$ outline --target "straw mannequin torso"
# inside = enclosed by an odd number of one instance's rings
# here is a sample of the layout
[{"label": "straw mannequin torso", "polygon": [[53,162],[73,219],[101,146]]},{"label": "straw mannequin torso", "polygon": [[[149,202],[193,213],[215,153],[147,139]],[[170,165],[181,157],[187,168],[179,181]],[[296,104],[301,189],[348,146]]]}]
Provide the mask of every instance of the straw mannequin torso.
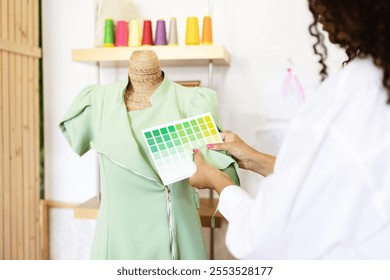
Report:
[{"label": "straw mannequin torso", "polygon": [[128,111],[142,110],[152,106],[150,99],[154,92],[156,90],[163,80],[163,74],[160,67],[160,63],[157,56],[153,51],[146,50],[144,51],[135,51],[130,58],[128,71],[129,81],[124,98],[127,110]]}]

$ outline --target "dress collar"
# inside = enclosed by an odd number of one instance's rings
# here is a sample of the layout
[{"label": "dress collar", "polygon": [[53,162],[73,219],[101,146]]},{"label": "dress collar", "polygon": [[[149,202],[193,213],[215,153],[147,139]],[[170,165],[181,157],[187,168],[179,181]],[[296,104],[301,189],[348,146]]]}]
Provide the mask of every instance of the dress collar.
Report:
[{"label": "dress collar", "polygon": [[[161,102],[167,93],[168,91],[169,86],[171,82],[166,76],[164,72],[162,71],[163,76],[163,80],[159,86],[154,92],[151,97],[150,101],[152,105],[156,105]],[[129,82],[129,78],[123,80],[119,83],[121,83],[120,88],[121,86],[122,93],[120,96],[122,102],[124,102],[124,94],[126,93],[126,89]]]},{"label": "dress collar", "polygon": [[[113,90],[120,91],[118,95],[120,99],[113,106],[109,111],[105,118],[103,127],[95,141],[92,144],[93,148],[98,152],[105,155],[117,164],[139,175],[157,182],[162,183],[160,178],[157,174],[145,159],[145,156],[139,147],[130,123],[124,100],[124,96],[128,82],[128,79],[119,82],[119,87]],[[158,106],[159,102],[163,102],[169,90],[170,81],[164,74],[164,78],[162,82],[152,95],[151,102],[153,106]]]}]

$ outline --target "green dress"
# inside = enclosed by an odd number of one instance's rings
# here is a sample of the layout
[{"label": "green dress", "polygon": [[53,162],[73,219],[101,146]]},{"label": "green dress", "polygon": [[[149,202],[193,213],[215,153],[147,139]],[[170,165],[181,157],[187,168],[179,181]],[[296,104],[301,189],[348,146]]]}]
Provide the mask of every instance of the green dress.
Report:
[{"label": "green dress", "polygon": [[[190,88],[184,87],[165,78],[151,98],[152,107],[138,111],[127,112],[123,97],[128,81],[126,80],[109,85],[96,85],[87,87],[80,92],[71,105],[60,124],[60,129],[73,150],[80,156],[92,148],[99,154],[101,189],[101,202],[93,241],[91,259],[207,259],[207,254],[202,234],[200,221],[197,209],[199,205],[197,193],[188,183],[188,179],[170,185],[164,186],[156,171],[141,134],[141,129],[209,112],[212,114],[217,126],[221,127],[216,113],[217,107],[216,93],[210,89],[198,87]],[[237,164],[232,158],[221,152],[211,151],[203,147],[201,151],[208,162],[227,173],[238,185]]]}]

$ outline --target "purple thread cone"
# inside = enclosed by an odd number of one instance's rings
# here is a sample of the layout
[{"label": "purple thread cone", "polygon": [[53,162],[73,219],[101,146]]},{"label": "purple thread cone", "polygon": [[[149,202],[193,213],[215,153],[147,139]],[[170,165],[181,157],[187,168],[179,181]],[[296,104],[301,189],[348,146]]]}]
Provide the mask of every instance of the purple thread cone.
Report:
[{"label": "purple thread cone", "polygon": [[165,21],[163,20],[158,20],[157,22],[155,40],[155,45],[167,45],[166,28]]}]

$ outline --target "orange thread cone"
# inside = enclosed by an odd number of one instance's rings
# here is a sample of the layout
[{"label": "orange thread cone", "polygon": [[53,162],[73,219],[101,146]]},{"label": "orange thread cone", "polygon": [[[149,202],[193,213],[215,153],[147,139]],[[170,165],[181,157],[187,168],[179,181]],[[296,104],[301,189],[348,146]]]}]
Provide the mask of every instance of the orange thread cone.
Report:
[{"label": "orange thread cone", "polygon": [[205,16],[203,20],[202,40],[202,44],[205,45],[209,45],[213,44],[212,25],[212,20],[210,16]]}]

